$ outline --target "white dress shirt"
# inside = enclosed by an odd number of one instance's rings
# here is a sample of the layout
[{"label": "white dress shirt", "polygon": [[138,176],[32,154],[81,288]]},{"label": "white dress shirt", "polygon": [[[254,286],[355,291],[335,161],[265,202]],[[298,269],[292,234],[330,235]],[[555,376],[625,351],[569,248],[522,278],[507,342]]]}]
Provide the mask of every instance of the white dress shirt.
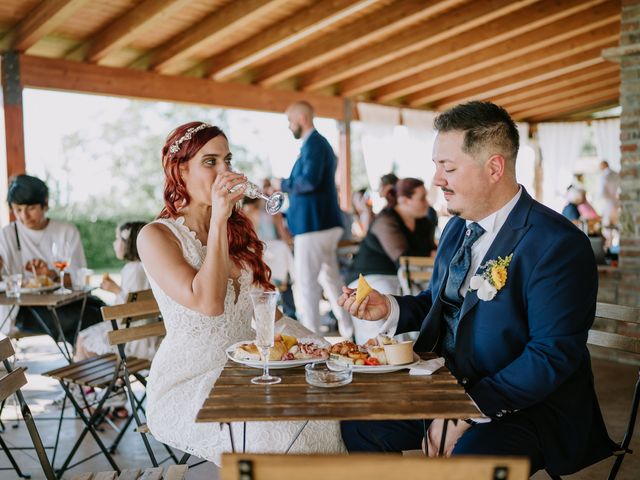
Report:
[{"label": "white dress shirt", "polygon": [[[471,253],[472,253],[471,264],[466,277],[460,288],[459,294],[464,298],[468,290],[471,279],[478,269],[483,259],[520,197],[522,192],[522,187],[520,187],[517,193],[510,201],[497,211],[477,222],[485,231],[472,246]],[[389,336],[393,336],[397,328],[399,317],[399,306],[397,300],[391,295],[386,295],[390,303],[391,309],[390,313],[380,330]],[[473,222],[467,220],[466,224],[467,226]]]}]

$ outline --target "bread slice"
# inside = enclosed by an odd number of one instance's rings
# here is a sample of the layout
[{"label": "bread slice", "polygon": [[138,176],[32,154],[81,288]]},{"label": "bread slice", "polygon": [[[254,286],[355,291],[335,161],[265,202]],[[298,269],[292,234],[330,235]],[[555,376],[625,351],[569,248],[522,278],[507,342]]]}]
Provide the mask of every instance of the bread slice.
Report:
[{"label": "bread slice", "polygon": [[371,286],[367,282],[363,275],[359,273],[359,278],[356,293],[356,303],[362,302],[373,290]]},{"label": "bread slice", "polygon": [[[236,359],[245,360],[257,361],[261,360],[260,352],[257,346],[253,343],[246,343],[248,344],[243,344],[237,347],[233,355]],[[287,351],[284,341],[275,341],[274,346],[269,349],[269,361],[280,361]]]}]

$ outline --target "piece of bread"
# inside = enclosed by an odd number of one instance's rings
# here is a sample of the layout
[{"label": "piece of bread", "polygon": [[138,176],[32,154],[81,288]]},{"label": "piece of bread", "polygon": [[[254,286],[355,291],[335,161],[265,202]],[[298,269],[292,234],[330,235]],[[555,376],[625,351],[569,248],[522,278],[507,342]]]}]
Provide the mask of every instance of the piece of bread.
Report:
[{"label": "piece of bread", "polygon": [[[257,361],[261,360],[260,352],[257,346],[253,343],[239,345],[234,352],[234,357],[241,360],[248,360]],[[288,352],[283,341],[274,341],[274,346],[269,349],[269,361],[279,361]]]},{"label": "piece of bread", "polygon": [[371,286],[367,282],[363,275],[359,273],[358,283],[356,293],[356,303],[362,302],[373,290]]},{"label": "piece of bread", "polygon": [[368,350],[369,356],[375,358],[379,361],[380,365],[387,365],[388,363],[384,348],[383,346],[372,346],[368,348]]}]

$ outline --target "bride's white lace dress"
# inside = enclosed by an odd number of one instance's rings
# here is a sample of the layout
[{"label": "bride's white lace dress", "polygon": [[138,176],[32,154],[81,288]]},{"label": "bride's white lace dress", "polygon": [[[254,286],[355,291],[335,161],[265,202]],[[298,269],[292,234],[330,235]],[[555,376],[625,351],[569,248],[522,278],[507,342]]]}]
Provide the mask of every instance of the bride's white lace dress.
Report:
[{"label": "bride's white lace dress", "polygon": [[[231,450],[228,428],[222,428],[216,423],[195,423],[196,416],[227,361],[225,349],[236,342],[254,338],[255,334],[251,328],[252,306],[248,292],[253,289],[250,271],[242,271],[239,281],[239,292],[238,296],[231,279],[228,284],[223,315],[214,317],[204,315],[179,304],[162,291],[153,279],[149,280],[163,316],[167,333],[153,360],[147,384],[147,423],[151,432],[156,439],[173,447],[219,464],[221,452]],[[252,452],[283,453],[303,422],[249,422],[247,426],[247,450]],[[309,423],[292,447],[291,452],[306,453],[333,453],[346,451],[341,439],[338,422],[314,422]],[[168,227],[180,241],[185,260],[197,270],[202,266],[206,249],[190,230],[184,224],[184,218],[162,219],[155,221]],[[235,444],[241,448],[242,424],[233,424]]]}]

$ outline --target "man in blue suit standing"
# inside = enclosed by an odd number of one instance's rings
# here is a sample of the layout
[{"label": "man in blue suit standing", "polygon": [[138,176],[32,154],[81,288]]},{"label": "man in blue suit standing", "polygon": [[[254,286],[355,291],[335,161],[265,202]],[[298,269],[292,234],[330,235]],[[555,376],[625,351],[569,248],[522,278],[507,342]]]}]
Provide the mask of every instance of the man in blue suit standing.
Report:
[{"label": "man in blue suit standing", "polygon": [[288,193],[290,206],[286,215],[288,226],[294,238],[294,270],[297,296],[296,303],[301,323],[313,331],[319,331],[320,325],[319,304],[323,288],[338,322],[339,331],[342,336],[350,339],[353,334],[353,327],[350,315],[338,306],[337,302],[341,292],[340,287],[343,283],[337,261],[337,245],[343,231],[335,182],[336,158],[330,144],[314,127],[314,110],[308,102],[298,102],[291,105],[286,112],[290,129],[296,139],[302,139],[303,143],[300,154],[293,167],[289,178],[281,180],[281,190]]},{"label": "man in blue suit standing", "polygon": [[[358,305],[347,287],[339,303],[357,317],[372,320],[387,319],[382,329],[391,334],[419,329],[415,351],[434,351],[444,356],[448,367],[486,417],[448,425],[445,454],[523,455],[531,460],[531,473],[544,468],[555,474],[570,474],[611,454],[614,446],[607,434],[594,390],[590,359],[586,344],[588,331],[594,320],[597,290],[597,266],[587,237],[565,218],[532,199],[516,181],[515,164],[519,143],[518,128],[505,110],[491,103],[474,101],[453,108],[437,117],[433,160],[436,165],[435,184],[442,189],[452,216],[442,235],[429,288],[417,296],[393,297],[373,292]],[[344,422],[341,429],[348,451],[398,451],[419,448],[424,438],[429,455],[437,454],[444,421],[419,421]]]}]

